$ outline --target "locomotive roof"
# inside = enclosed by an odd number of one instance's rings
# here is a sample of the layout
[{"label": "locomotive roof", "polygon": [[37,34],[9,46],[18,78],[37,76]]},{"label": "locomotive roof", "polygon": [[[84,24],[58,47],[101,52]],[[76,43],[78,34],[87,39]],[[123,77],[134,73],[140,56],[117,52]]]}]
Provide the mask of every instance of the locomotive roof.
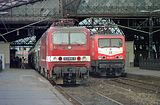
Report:
[{"label": "locomotive roof", "polygon": [[54,27],[56,26],[52,27],[54,26],[50,27],[50,29],[63,30],[75,30],[88,29],[85,27],[81,27],[83,26],[79,27],[75,26],[69,27],[57,27],[59,26]]},{"label": "locomotive roof", "polygon": [[85,28],[84,26],[67,26],[69,27],[65,26],[51,26],[54,28],[61,28],[59,29],[64,28],[64,29],[73,28],[75,29],[78,28],[76,29]]},{"label": "locomotive roof", "polygon": [[124,36],[124,34],[92,34],[92,36]]}]

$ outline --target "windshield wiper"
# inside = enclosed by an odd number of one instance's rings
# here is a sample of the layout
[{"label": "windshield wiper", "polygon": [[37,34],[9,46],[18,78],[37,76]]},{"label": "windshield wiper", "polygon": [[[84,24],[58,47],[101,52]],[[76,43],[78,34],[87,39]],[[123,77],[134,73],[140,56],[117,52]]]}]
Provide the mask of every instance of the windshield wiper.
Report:
[{"label": "windshield wiper", "polygon": [[120,46],[111,46],[114,47],[120,48]]},{"label": "windshield wiper", "polygon": [[110,47],[108,46],[101,46],[103,47],[99,47],[101,48]]}]

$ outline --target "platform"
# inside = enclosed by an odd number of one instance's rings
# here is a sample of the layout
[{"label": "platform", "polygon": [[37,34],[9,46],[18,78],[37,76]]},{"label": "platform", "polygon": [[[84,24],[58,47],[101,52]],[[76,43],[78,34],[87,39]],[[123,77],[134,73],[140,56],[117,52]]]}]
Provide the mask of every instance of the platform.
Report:
[{"label": "platform", "polygon": [[8,70],[4,70],[1,72],[0,73],[0,105],[72,105],[69,101],[62,96],[49,82],[35,71],[31,69],[10,69]]},{"label": "platform", "polygon": [[126,67],[125,69],[127,74],[137,75],[142,76],[147,76],[160,78],[160,71],[153,70],[149,70],[141,69],[138,67]]}]

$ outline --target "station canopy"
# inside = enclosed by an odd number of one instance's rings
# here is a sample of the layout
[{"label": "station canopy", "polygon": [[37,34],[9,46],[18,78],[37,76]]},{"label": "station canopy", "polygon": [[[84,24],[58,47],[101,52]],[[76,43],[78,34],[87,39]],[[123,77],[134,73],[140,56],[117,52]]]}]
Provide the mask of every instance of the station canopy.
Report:
[{"label": "station canopy", "polygon": [[87,18],[85,19],[79,23],[79,26],[85,26],[90,30],[92,35],[94,34],[98,34],[111,35],[124,35],[123,31],[119,28],[117,24],[115,24],[113,20],[109,18]]},{"label": "station canopy", "polygon": [[27,4],[33,3],[39,1],[43,1],[41,0],[0,0],[0,11],[3,11],[10,8],[22,5]]}]

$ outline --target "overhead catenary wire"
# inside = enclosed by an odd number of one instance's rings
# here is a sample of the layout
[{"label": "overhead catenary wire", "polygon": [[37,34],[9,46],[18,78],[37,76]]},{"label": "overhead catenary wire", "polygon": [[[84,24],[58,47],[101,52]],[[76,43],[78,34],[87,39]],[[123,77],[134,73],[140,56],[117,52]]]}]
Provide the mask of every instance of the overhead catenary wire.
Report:
[{"label": "overhead catenary wire", "polygon": [[1,34],[0,35],[5,41],[6,42],[8,42],[5,37]]},{"label": "overhead catenary wire", "polygon": [[140,32],[147,34],[149,34],[149,32],[141,30],[140,30],[133,28],[120,25],[116,24],[118,26],[122,28],[124,28],[135,31]]},{"label": "overhead catenary wire", "polygon": [[32,23],[24,26],[11,31],[4,33],[5,34],[0,34],[1,37],[2,35],[2,37],[6,35],[16,31],[19,30],[23,29],[30,26],[43,22],[49,20],[51,18],[44,18],[46,19],[42,19],[38,21]]},{"label": "overhead catenary wire", "polygon": [[153,34],[160,31],[160,29],[157,30],[152,32],[150,33]]},{"label": "overhead catenary wire", "polygon": [[[0,36],[5,36],[6,35],[11,33],[25,28],[39,23],[46,21],[52,18],[50,17],[46,17],[45,15],[44,19],[42,19],[36,22],[34,22],[25,26],[15,29],[11,31],[7,32],[3,34],[0,34]],[[40,8],[43,9],[44,9],[44,7],[47,3],[47,2]],[[50,12],[50,11],[49,10],[49,12]],[[47,14],[48,16],[48,13]],[[3,37],[3,38],[4,38],[5,37]]]},{"label": "overhead catenary wire", "polygon": [[[135,31],[140,32],[147,34],[149,34],[150,32],[145,31],[136,29],[129,27],[124,26],[116,24],[117,26],[128,29]],[[150,33],[152,34],[153,34],[160,31],[160,29],[156,30],[152,32]]]},{"label": "overhead catenary wire", "polygon": [[[50,19],[51,18],[44,18],[46,19],[42,19],[40,20],[27,25],[16,29],[11,31],[9,31],[3,34],[0,34],[1,38],[2,36],[4,40],[7,41],[4,37],[5,35],[9,34],[18,30],[20,30],[33,25],[46,21]],[[131,30],[144,33],[149,34],[149,32],[141,30],[136,29],[129,27],[124,26],[116,24],[118,26],[122,28],[130,29]],[[157,30],[151,33],[155,33],[159,31],[160,31],[160,29],[158,30]]]}]

